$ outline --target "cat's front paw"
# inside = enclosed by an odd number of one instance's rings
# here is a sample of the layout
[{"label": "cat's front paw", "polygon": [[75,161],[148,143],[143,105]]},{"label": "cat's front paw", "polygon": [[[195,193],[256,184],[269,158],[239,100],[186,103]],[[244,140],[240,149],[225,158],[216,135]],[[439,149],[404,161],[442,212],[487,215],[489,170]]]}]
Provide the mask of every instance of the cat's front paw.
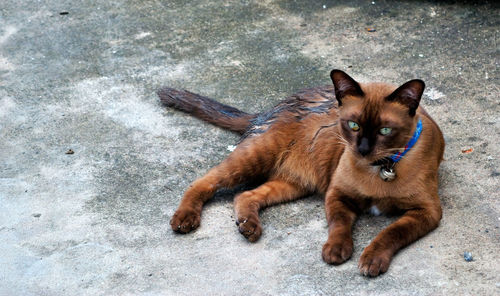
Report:
[{"label": "cat's front paw", "polygon": [[323,259],[326,263],[331,264],[338,265],[348,260],[351,256],[353,252],[353,242],[351,238],[346,238],[344,239],[338,239],[331,241],[333,242],[327,241],[324,245],[322,251],[322,255]]},{"label": "cat's front paw", "polygon": [[247,217],[240,217],[236,220],[236,224],[238,227],[239,231],[248,241],[253,242],[257,241],[260,237],[262,233],[262,229],[258,217],[254,215],[251,215]]},{"label": "cat's front paw", "polygon": [[173,231],[180,233],[187,233],[199,227],[201,218],[199,212],[193,209],[187,208],[179,208],[175,213],[171,219],[170,224]]},{"label": "cat's front paw", "polygon": [[358,265],[361,274],[365,276],[375,277],[387,271],[389,267],[392,258],[392,254],[390,250],[384,249],[380,247],[374,247],[370,244],[363,252],[360,258]]}]

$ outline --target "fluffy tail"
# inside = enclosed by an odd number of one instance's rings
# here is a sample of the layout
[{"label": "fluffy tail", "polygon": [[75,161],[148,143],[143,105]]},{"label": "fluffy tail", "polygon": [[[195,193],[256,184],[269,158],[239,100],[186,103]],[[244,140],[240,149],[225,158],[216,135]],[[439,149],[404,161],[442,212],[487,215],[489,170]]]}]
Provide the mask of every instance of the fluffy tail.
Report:
[{"label": "fluffy tail", "polygon": [[241,134],[245,132],[250,123],[250,121],[254,116],[227,105],[222,104],[212,99],[184,90],[178,90],[166,87],[159,90],[157,93],[163,103],[167,106],[180,110],[217,126],[222,127]]}]

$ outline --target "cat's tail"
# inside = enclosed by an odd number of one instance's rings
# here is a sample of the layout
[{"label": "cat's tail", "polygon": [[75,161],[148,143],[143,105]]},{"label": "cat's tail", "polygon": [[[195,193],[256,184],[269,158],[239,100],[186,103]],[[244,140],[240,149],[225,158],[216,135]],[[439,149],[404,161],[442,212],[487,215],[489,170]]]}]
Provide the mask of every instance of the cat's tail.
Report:
[{"label": "cat's tail", "polygon": [[222,127],[241,134],[245,133],[246,130],[249,125],[251,120],[254,116],[227,105],[225,105],[214,100],[185,90],[178,90],[166,87],[159,90],[157,93],[163,103],[167,106],[180,110],[217,126]]}]

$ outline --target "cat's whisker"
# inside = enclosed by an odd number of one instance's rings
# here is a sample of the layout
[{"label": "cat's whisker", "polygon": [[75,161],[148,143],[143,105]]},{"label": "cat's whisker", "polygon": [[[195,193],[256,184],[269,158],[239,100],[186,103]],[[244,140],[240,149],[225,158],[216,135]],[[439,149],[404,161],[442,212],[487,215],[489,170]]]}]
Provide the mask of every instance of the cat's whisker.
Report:
[{"label": "cat's whisker", "polygon": [[345,149],[346,149],[352,152],[356,152],[355,151],[350,143],[340,134],[336,134],[336,138],[343,144],[344,144]]},{"label": "cat's whisker", "polygon": [[346,144],[350,144],[349,143],[340,133],[336,133],[338,134],[335,134],[336,138],[342,142]]},{"label": "cat's whisker", "polygon": [[341,136],[337,135],[336,136],[336,140],[342,144],[347,145],[345,146],[349,145],[348,141]]}]

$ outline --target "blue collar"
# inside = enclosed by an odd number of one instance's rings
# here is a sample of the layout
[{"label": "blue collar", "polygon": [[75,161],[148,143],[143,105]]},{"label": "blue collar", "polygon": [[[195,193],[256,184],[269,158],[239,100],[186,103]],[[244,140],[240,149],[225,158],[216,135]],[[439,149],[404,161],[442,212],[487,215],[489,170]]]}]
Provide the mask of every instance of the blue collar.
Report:
[{"label": "blue collar", "polygon": [[419,118],[419,120],[417,124],[416,129],[414,133],[412,138],[410,140],[405,146],[404,150],[394,154],[390,158],[394,163],[398,162],[414,145],[417,141],[422,131],[422,122]]}]

